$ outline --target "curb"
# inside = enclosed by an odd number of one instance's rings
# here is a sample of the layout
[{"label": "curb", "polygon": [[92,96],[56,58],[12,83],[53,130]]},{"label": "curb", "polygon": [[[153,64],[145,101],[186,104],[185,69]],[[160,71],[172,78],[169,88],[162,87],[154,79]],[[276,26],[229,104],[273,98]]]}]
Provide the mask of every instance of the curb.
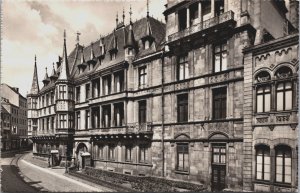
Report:
[{"label": "curb", "polygon": [[[34,182],[33,180],[28,177],[23,173],[22,173],[18,164],[19,159],[27,154],[22,154],[24,155],[20,156],[16,162],[16,166],[19,168],[19,172],[18,173],[21,178],[27,183]],[[50,192],[49,190],[38,184],[34,184],[29,186],[36,188],[38,191],[43,192]]]}]

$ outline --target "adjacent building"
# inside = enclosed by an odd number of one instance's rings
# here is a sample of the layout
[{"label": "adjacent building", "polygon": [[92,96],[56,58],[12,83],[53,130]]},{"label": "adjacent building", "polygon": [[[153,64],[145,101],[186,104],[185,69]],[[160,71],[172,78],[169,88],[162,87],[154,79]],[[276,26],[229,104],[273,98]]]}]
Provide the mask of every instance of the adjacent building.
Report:
[{"label": "adjacent building", "polygon": [[12,87],[6,84],[1,84],[1,122],[2,150],[19,149],[20,147],[24,147],[28,145],[27,128],[27,99],[20,94],[18,88]]},{"label": "adjacent building", "polygon": [[122,21],[116,20],[116,26],[110,34],[99,39],[85,47],[80,45],[78,35],[76,47],[68,54],[66,46],[66,34],[64,34],[63,54],[54,65],[50,76],[46,73],[43,81],[44,85],[39,91],[36,67],[36,61],[31,92],[28,96],[31,112],[29,119],[31,123],[34,155],[52,156],[52,165],[79,164],[81,168],[89,166],[109,171],[141,176],[150,175],[204,184],[209,190],[216,191],[225,189],[254,191],[294,191],[297,187],[297,172],[298,76],[298,31],[297,13],[298,5],[296,1],[255,1],[242,0],[196,1],[169,0],[164,13],[166,20],[165,24],[149,16],[149,12],[140,20],[125,25],[123,12]]}]

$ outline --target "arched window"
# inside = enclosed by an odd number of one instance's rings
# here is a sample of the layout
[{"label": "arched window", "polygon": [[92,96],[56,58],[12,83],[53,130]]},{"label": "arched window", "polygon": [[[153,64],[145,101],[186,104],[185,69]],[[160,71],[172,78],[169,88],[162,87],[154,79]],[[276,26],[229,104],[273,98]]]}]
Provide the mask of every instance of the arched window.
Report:
[{"label": "arched window", "polygon": [[258,113],[261,112],[268,112],[270,111],[271,101],[271,87],[267,85],[265,85],[257,88],[256,97],[257,108],[256,108]]},{"label": "arched window", "polygon": [[276,177],[275,175],[276,182],[287,183],[291,183],[291,177],[292,163],[291,148],[287,146],[283,145],[282,145],[275,148],[276,154],[275,165],[276,163]]},{"label": "arched window", "polygon": [[277,78],[282,79],[287,78],[291,76],[292,76],[292,70],[288,67],[284,66],[280,68],[276,71],[276,72],[275,74]]},{"label": "arched window", "polygon": [[256,179],[259,180],[263,180],[267,181],[270,180],[270,148],[267,146],[265,145],[261,145],[256,147]]},{"label": "arched window", "polygon": [[277,111],[287,110],[291,110],[292,108],[292,83],[290,82],[282,82],[278,84],[276,88],[277,107]]}]

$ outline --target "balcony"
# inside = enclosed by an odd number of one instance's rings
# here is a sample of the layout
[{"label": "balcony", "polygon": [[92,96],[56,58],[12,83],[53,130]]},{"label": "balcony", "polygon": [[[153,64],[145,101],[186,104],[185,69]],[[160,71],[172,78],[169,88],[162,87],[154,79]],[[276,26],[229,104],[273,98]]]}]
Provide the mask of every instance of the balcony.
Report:
[{"label": "balcony", "polygon": [[105,128],[98,128],[86,130],[76,130],[76,135],[88,134],[95,135],[123,135],[138,134],[142,133],[147,134],[151,134],[152,132],[152,126],[151,128],[152,123],[150,122],[146,122],[148,123],[141,123],[143,124],[135,123],[131,123],[126,126],[115,127]]},{"label": "balcony", "polygon": [[168,41],[169,43],[195,34],[202,31],[206,30],[210,28],[219,26],[221,24],[225,24],[231,22],[229,21],[234,21],[234,12],[230,11],[228,11],[219,16],[206,20],[200,23],[194,25],[181,31],[175,33],[168,36]]}]

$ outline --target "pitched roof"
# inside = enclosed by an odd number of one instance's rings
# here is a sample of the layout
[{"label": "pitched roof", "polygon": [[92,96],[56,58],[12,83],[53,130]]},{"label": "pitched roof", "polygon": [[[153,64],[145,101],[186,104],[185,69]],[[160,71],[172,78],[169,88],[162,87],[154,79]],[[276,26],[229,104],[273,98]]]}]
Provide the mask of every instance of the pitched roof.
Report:
[{"label": "pitched roof", "polygon": [[[75,79],[83,77],[96,71],[98,71],[123,62],[125,61],[125,51],[124,47],[126,43],[129,31],[129,25],[117,28],[115,31],[113,29],[112,33],[102,37],[105,49],[104,58],[101,62],[101,65],[98,59],[93,69],[89,70],[86,68],[83,72],[79,73],[78,64],[81,64],[81,60],[82,54],[85,59],[89,60],[91,57],[91,46],[93,49],[93,54],[97,57],[101,56],[100,49],[100,41],[99,39],[92,44],[88,46],[84,47],[78,44],[72,51],[69,55],[67,62],[63,60],[59,68],[57,68],[56,73],[61,73],[62,69],[63,63],[65,63],[70,75],[70,78]],[[165,24],[157,20],[152,17],[145,17],[133,23],[133,34],[134,38],[137,43],[138,49],[135,59],[138,59],[161,50],[165,40]],[[149,34],[149,28],[151,31],[151,35],[154,39],[154,48],[145,50],[142,45],[141,39]],[[116,58],[112,60],[109,51],[110,49],[115,47],[117,44],[117,51]],[[42,91],[46,90],[55,84],[52,81],[40,90]],[[66,49],[64,44],[64,54]],[[83,52],[80,50],[83,49]]]}]

